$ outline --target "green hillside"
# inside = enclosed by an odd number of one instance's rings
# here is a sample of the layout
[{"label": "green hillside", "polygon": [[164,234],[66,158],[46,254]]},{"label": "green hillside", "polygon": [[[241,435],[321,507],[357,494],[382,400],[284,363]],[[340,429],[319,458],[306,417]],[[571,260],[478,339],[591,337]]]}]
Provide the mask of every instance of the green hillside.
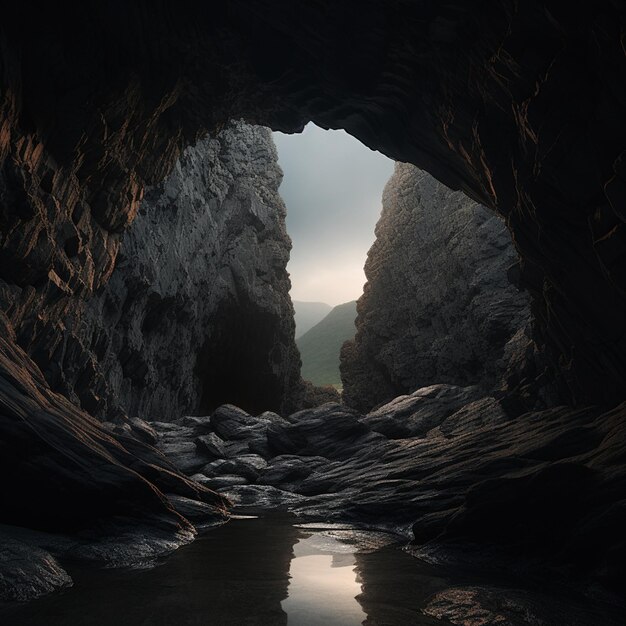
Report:
[{"label": "green hillside", "polygon": [[341,347],[345,341],[353,338],[355,334],[356,301],[352,301],[334,307],[328,315],[296,341],[302,360],[302,377],[316,385],[341,385],[339,366],[339,357]]},{"label": "green hillside", "polygon": [[293,301],[295,315],[294,316],[296,326],[295,335],[296,339],[303,335],[330,313],[333,307],[325,303],[320,302]]}]

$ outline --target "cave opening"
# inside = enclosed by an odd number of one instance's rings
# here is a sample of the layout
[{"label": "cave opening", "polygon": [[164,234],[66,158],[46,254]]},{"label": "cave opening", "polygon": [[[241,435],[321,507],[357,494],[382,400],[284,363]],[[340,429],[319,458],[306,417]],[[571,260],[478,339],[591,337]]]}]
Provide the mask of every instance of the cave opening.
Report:
[{"label": "cave opening", "polygon": [[[70,12],[55,6],[39,11],[30,2],[14,3],[0,28],[0,417],[3,475],[11,478],[6,519],[44,530],[58,530],[54,521],[76,519],[84,531],[72,545],[10,534],[20,572],[53,564],[49,579],[34,589],[29,576],[9,593],[44,594],[72,583],[62,559],[101,560],[162,554],[194,537],[197,528],[225,521],[228,504],[287,507],[303,516],[394,529],[425,555],[478,547],[477,561],[497,569],[529,566],[583,583],[575,590],[614,589],[623,578],[624,382],[626,377],[624,264],[626,164],[624,13],[618,2],[489,2],[478,11],[473,2],[313,2],[237,0],[225,4],[141,2],[92,4]],[[530,294],[532,322],[511,348],[506,386],[482,391],[445,382],[402,394],[413,337],[398,325],[402,341],[352,351],[376,369],[360,369],[362,407],[329,406],[297,412],[285,405],[274,415],[254,415],[234,407],[219,407],[209,415],[189,415],[188,407],[210,410],[216,401],[198,392],[197,375],[215,379],[229,394],[240,367],[248,404],[260,361],[240,364],[229,349],[242,349],[262,335],[259,345],[280,344],[278,378],[298,388],[292,326],[280,325],[290,307],[285,263],[288,246],[273,208],[277,168],[264,166],[268,141],[246,127],[224,129],[227,119],[242,119],[279,131],[300,132],[308,121],[344,130],[398,162],[411,163],[502,216],[521,256],[505,275]],[[229,333],[213,335],[223,361],[205,345],[205,312],[213,314]],[[459,356],[449,322],[460,319],[454,308],[433,326],[433,337],[452,336],[447,354]],[[474,587],[437,597],[436,612],[468,599],[475,603]],[[240,334],[240,312],[263,310],[261,327]],[[402,302],[383,288],[370,310],[402,309]],[[387,386],[391,401],[371,411],[370,391]],[[185,253],[184,272],[162,271],[180,251]],[[480,335],[502,340],[501,316]],[[191,217],[177,241],[169,235],[185,214]],[[153,249],[140,240],[142,230],[159,235]],[[611,623],[600,610],[580,623]],[[451,364],[426,358],[424,366],[438,372]],[[382,287],[393,287],[395,272],[382,269]],[[189,301],[171,297],[184,282]],[[428,327],[430,316],[415,319],[415,328]],[[212,272],[185,272],[204,262]],[[260,164],[248,177],[241,164]],[[391,228],[397,241],[409,229]],[[157,210],[141,212],[145,199]],[[125,250],[127,233],[137,238]]]},{"label": "cave opening", "polygon": [[288,266],[291,285],[290,294],[295,314],[295,336],[302,363],[301,374],[303,379],[318,387],[332,387],[341,392],[342,387],[339,367],[341,346],[355,335],[356,302],[362,294],[365,281],[364,267],[366,256],[375,239],[374,230],[380,215],[383,190],[393,170],[393,161],[367,147],[344,131],[326,130],[310,122],[300,134],[273,133],[283,177],[279,191],[286,206],[286,227],[292,244]]}]

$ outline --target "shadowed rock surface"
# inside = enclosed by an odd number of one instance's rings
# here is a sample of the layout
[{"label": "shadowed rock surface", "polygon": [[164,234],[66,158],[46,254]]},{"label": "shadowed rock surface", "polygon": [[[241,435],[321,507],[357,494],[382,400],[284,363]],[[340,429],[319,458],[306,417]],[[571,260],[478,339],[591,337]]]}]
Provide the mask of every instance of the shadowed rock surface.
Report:
[{"label": "shadowed rock surface", "polygon": [[[267,409],[294,411],[302,393],[286,267],[291,243],[284,226],[285,208],[277,190],[282,178],[270,130],[235,122],[214,138],[204,139],[186,150],[164,183],[147,190],[131,228],[123,236],[113,272],[106,284],[87,300],[65,293],[52,308],[34,308],[34,299],[44,303],[40,287],[32,290],[0,279],[1,309],[10,311],[19,341],[41,368],[52,388],[101,419],[122,414],[154,419],[191,412],[205,412],[229,400],[255,412]],[[75,247],[84,250],[86,265],[93,263],[89,243],[78,236]],[[32,291],[28,306],[18,306],[27,291]],[[84,257],[68,255],[77,267]],[[57,318],[59,305],[64,309],[62,321]]]},{"label": "shadowed rock surface", "polygon": [[[167,533],[189,528],[161,495],[165,492],[218,504],[216,497],[184,480],[147,444],[112,434],[49,388],[35,363],[48,363],[54,378],[67,318],[75,313],[76,298],[86,299],[105,284],[113,272],[123,230],[134,220],[146,189],[165,180],[183,149],[234,118],[289,132],[300,131],[308,120],[325,127],[342,128],[394,159],[412,163],[504,216],[521,257],[520,282],[532,297],[533,339],[546,356],[548,382],[556,384],[559,402],[603,406],[603,410],[561,408],[481,426],[493,412],[470,412],[459,423],[479,422],[471,432],[416,439],[404,447],[343,408],[333,408],[332,427],[324,428],[318,413],[269,427],[238,416],[223,418],[220,428],[235,454],[238,447],[267,461],[281,455],[268,479],[294,488],[291,492],[264,483],[236,488],[273,501],[310,502],[330,512],[344,506],[337,494],[355,494],[345,507],[351,515],[394,516],[424,530],[423,540],[438,534],[492,539],[571,560],[600,579],[615,580],[623,559],[623,542],[614,529],[623,527],[623,413],[610,408],[623,402],[626,373],[624,221],[626,197],[626,59],[622,40],[626,22],[622,5],[609,0],[570,3],[500,0],[477,5],[469,0],[293,3],[286,0],[235,0],[225,3],[142,0],[90,4],[68,8],[25,1],[5,6],[0,29],[0,298],[3,303],[0,432],[7,521],[53,527],[88,522],[87,517],[130,512],[147,521],[164,514]],[[376,455],[363,452],[373,444],[394,459],[423,453],[422,465],[400,465],[399,476],[381,474]],[[358,485],[341,463],[361,468]],[[86,398],[80,404],[96,413],[99,398]],[[329,447],[323,441],[336,426],[341,436]],[[346,487],[337,493],[316,494],[334,484]],[[20,348],[39,338],[29,356]],[[231,485],[249,479],[230,472]],[[199,508],[178,500],[190,514]],[[134,426],[147,439],[150,428]]]},{"label": "shadowed rock surface", "polygon": [[344,402],[364,412],[395,397],[434,383],[462,385],[480,384],[485,391],[499,386],[524,334],[524,328],[530,334],[530,298],[510,282],[508,275],[518,259],[509,234],[502,220],[491,211],[479,205],[460,192],[453,192],[410,164],[398,163],[383,193],[383,210],[376,228],[376,240],[369,252],[365,267],[367,282],[358,303],[357,332],[354,340],[345,344],[342,350],[341,367]]},{"label": "shadowed rock surface", "polygon": [[[178,468],[193,474],[194,481],[225,492],[240,508],[285,508],[311,519],[353,523],[389,529],[411,536],[416,546],[415,554],[428,560],[464,559],[492,569],[504,555],[520,568],[548,570],[556,564],[577,576],[583,573],[614,589],[623,572],[623,544],[622,529],[626,475],[623,463],[625,450],[621,432],[626,414],[624,405],[604,414],[595,409],[559,407],[509,418],[498,400],[484,395],[479,388],[434,385],[398,399],[364,416],[333,402],[283,418],[267,412],[255,418],[228,404],[207,417],[185,418],[169,424],[153,424],[160,436],[157,444]],[[204,446],[208,433],[219,446]]]},{"label": "shadowed rock surface", "polygon": [[[225,522],[225,499],[181,475],[157,449],[139,439],[149,431],[131,423],[104,425],[50,390],[41,372],[22,350],[16,347],[12,328],[0,314],[0,455],[4,466],[2,524],[67,535],[64,539],[30,533],[3,525],[0,555],[0,590],[3,599],[28,599],[69,583],[68,578],[54,558],[60,555],[110,564],[127,565],[155,558],[191,540],[200,526]],[[193,515],[200,508],[203,516]]]},{"label": "shadowed rock surface", "polygon": [[119,233],[135,216],[145,188],[165,178],[183,147],[234,117],[285,131],[298,131],[310,119],[323,127],[343,128],[370,146],[399,161],[410,162],[504,216],[521,257],[521,282],[531,295],[535,325],[532,338],[543,347],[562,400],[614,405],[622,400],[626,375],[624,257],[625,148],[626,60],[621,39],[626,17],[621,6],[609,0],[587,1],[562,7],[538,1],[493,0],[479,11],[470,0],[447,2],[314,2],[301,11],[285,0],[243,0],[215,5],[192,0],[182,9],[170,0],[102,4],[77,11],[15,2],[6,9],[1,37],[0,160],[2,164],[2,276],[8,283],[39,286],[22,294],[15,308],[45,309],[44,318],[63,320],[62,304],[48,313],[47,304],[68,293],[88,293],[109,277],[119,245]]}]

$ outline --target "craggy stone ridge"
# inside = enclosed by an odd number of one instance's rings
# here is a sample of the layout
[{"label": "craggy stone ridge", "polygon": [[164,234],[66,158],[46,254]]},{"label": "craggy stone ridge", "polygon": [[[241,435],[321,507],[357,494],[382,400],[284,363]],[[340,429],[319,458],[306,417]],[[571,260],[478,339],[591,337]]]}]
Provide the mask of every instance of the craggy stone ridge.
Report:
[{"label": "craggy stone ridge", "polygon": [[509,281],[508,275],[518,259],[505,224],[491,211],[477,204],[461,192],[453,192],[410,164],[398,163],[384,191],[382,214],[376,228],[376,240],[368,254],[365,270],[368,281],[358,302],[357,333],[354,340],[343,345],[341,363],[344,402],[362,411],[368,411],[377,405],[430,384],[441,383],[460,385],[479,384],[486,390],[497,388],[519,343],[526,346],[522,336],[530,320],[529,298]]},{"label": "craggy stone ridge", "polygon": [[114,271],[106,286],[84,304],[79,302],[74,317],[67,320],[58,340],[62,348],[53,355],[61,369],[45,370],[51,385],[99,417],[124,413],[150,419],[207,411],[225,402],[234,402],[253,412],[271,409],[289,412],[296,409],[301,387],[287,272],[286,267],[291,243],[284,227],[285,207],[277,191],[282,175],[269,129],[234,122],[214,138],[206,138],[184,152],[165,182],[147,191],[134,222],[124,234]]}]

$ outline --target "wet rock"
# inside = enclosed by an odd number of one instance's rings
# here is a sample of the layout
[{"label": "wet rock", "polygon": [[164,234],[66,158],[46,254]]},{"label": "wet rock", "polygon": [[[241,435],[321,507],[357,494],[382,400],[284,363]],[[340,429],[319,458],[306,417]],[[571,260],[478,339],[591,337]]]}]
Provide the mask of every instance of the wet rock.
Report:
[{"label": "wet rock", "polygon": [[43,549],[28,543],[24,543],[2,533],[0,549],[0,601],[25,601],[34,599],[52,592],[72,585],[73,581],[69,575],[52,555]]},{"label": "wet rock", "polygon": [[[131,526],[114,522],[105,526],[105,531],[86,535],[82,542],[78,543],[65,553],[65,557],[70,559],[89,562],[96,565],[116,568],[121,567],[141,568],[154,566],[158,561],[183,545],[190,543],[197,536],[194,528],[179,529],[176,533],[168,532],[165,525],[161,528],[146,527],[139,522]],[[200,526],[226,522],[225,517],[220,520],[213,516],[203,518]],[[181,506],[200,519],[200,508],[185,506],[180,501]]]},{"label": "wet rock", "polygon": [[285,455],[276,457],[272,460],[271,464],[266,470],[262,472],[258,480],[259,483],[278,487],[283,486],[288,489],[294,491],[293,484],[309,476],[312,472],[313,468],[306,458]]},{"label": "wet rock", "polygon": [[212,456],[203,449],[198,447],[192,438],[192,431],[189,429],[181,429],[172,436],[164,436],[159,440],[158,445],[159,449],[169,458],[174,466],[181,471],[187,474],[191,474],[195,473],[205,465]]},{"label": "wet rock", "polygon": [[432,429],[439,426],[453,413],[481,395],[481,391],[473,387],[464,388],[441,384],[419,389],[412,394],[398,397],[379,408],[367,414],[364,421],[371,429],[393,439],[423,436]]},{"label": "wet rock", "polygon": [[263,509],[268,509],[273,510],[291,506],[304,501],[305,497],[296,493],[274,487],[270,485],[256,484],[251,485],[235,486],[224,488],[224,492],[234,505],[240,508],[250,507],[254,510]]},{"label": "wet rock", "polygon": [[212,517],[210,507],[205,503],[201,501],[174,494],[167,494],[168,499],[176,511],[195,524],[197,528],[205,529],[211,526],[220,525],[222,521],[217,522]]},{"label": "wet rock", "polygon": [[215,432],[224,439],[229,440],[245,440],[250,439],[262,432],[271,424],[271,419],[264,417],[254,417],[238,408],[231,405],[225,405],[218,408],[211,416],[211,425]]},{"label": "wet rock", "polygon": [[196,446],[200,451],[209,455],[215,458],[224,458],[226,455],[226,451],[224,446],[224,442],[219,436],[214,433],[208,433],[210,434],[198,436],[194,441]]},{"label": "wet rock", "polygon": [[614,609],[577,601],[571,599],[567,600],[544,595],[539,592],[531,593],[522,589],[479,586],[460,586],[437,592],[428,602],[422,611],[427,615],[454,625],[464,626],[468,624],[477,625],[519,626],[534,625],[566,624],[573,626],[586,626],[591,624],[612,623],[617,616]]},{"label": "wet rock", "polygon": [[222,491],[227,491],[231,487],[239,485],[246,485],[249,481],[243,476],[232,474],[219,474],[221,475],[210,477],[206,477],[200,480],[201,483],[211,489]]},{"label": "wet rock", "polygon": [[194,432],[199,435],[211,433],[212,431],[210,424],[210,416],[184,416],[174,421],[175,424],[188,427],[193,428]]},{"label": "wet rock", "polygon": [[[153,525],[164,536],[194,531],[190,522],[176,512],[163,494],[167,492],[202,501],[211,506],[213,519],[223,519],[225,515],[223,498],[192,482],[179,472],[161,452],[123,429],[121,433],[113,434],[62,396],[51,391],[42,374],[30,358],[11,341],[12,326],[4,325],[0,314],[0,440],[2,444],[2,460],[12,477],[4,487],[5,503],[16,503],[3,507],[3,522],[28,528],[35,524],[38,530],[71,532],[99,527],[105,532],[106,520],[116,518],[130,525],[140,520],[147,530]],[[189,452],[188,432],[176,425],[169,434],[173,450]],[[38,450],[33,456],[23,454],[25,450]]]},{"label": "wet rock", "polygon": [[155,445],[158,439],[158,434],[148,422],[137,417],[129,419],[129,424],[133,434],[141,440],[151,445]]},{"label": "wet rock", "polygon": [[267,466],[267,462],[257,455],[247,454],[243,454],[234,458],[222,460],[207,464],[202,468],[201,473],[206,476],[213,477],[227,475],[237,475],[243,477],[249,481],[254,482],[258,479],[259,475]]},{"label": "wet rock", "polygon": [[[604,414],[593,408],[574,409],[565,407],[530,413],[511,419],[503,408],[501,399],[482,395],[479,388],[434,385],[401,397],[364,416],[333,403],[290,415],[267,426],[267,443],[271,453],[264,458],[245,451],[245,441],[233,441],[243,450],[239,455],[210,462],[193,479],[223,491],[244,507],[285,507],[303,518],[370,525],[409,537],[426,551],[433,544],[454,551],[470,542],[492,551],[491,563],[504,553],[559,560],[567,554],[568,563],[592,568],[596,577],[617,580],[620,569],[619,560],[608,555],[620,553],[619,512],[613,505],[617,487],[624,479],[622,439],[617,436],[624,416],[624,406]],[[231,431],[237,438],[247,429],[255,429],[255,418],[226,409],[225,414],[239,416],[239,426]]]}]

